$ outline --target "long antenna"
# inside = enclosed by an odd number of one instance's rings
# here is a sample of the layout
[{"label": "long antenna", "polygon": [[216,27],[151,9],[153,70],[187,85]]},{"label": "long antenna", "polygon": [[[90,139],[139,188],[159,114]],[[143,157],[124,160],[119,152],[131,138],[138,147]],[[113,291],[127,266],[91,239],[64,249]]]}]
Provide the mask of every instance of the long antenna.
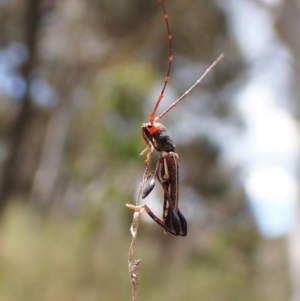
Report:
[{"label": "long antenna", "polygon": [[155,118],[155,114],[158,107],[164,95],[164,92],[165,90],[170,77],[170,73],[172,61],[173,61],[172,50],[172,37],[168,20],[168,15],[167,15],[165,7],[162,0],[158,0],[160,6],[161,6],[167,29],[168,38],[169,46],[169,58],[167,70],[165,79],[163,87],[152,111],[150,114],[149,119],[150,123],[153,123]]},{"label": "long antenna", "polygon": [[158,121],[164,116],[174,107],[191,92],[196,86],[200,84],[207,74],[224,58],[224,54],[222,53],[206,70],[203,74],[189,89],[174,102],[164,111],[158,116],[154,118],[154,122],[156,122]]}]

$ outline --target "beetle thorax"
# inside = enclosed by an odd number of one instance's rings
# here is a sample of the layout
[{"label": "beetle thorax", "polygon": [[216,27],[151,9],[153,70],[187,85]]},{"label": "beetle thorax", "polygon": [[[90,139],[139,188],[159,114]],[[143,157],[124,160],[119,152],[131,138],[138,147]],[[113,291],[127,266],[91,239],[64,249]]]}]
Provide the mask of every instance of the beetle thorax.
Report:
[{"label": "beetle thorax", "polygon": [[160,152],[162,151],[169,152],[175,152],[175,146],[168,133],[166,128],[163,124],[155,122],[151,123],[151,122],[147,123],[142,124],[142,131],[143,137],[148,146],[149,145],[150,145],[154,147],[154,149]]}]

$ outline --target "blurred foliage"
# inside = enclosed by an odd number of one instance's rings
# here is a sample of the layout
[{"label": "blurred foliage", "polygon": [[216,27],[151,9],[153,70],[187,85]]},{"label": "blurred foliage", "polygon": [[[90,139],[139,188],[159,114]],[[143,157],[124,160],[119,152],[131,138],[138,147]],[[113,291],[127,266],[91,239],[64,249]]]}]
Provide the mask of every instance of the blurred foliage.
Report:
[{"label": "blurred foliage", "polygon": [[[89,300],[130,299],[130,287],[128,281],[126,259],[128,248],[128,237],[113,227],[99,229],[92,232],[86,232],[86,224],[88,217],[83,217],[75,221],[55,217],[47,218],[42,220],[23,207],[13,205],[2,222],[0,258],[1,272],[0,296],[1,300],[67,300]],[[252,300],[256,299],[248,284],[255,280],[255,269],[252,265],[254,236],[247,230],[236,229],[229,232],[217,230],[211,235],[200,238],[202,244],[200,249],[195,247],[189,249],[189,256],[185,256],[185,260],[176,260],[176,256],[180,256],[180,252],[173,252],[176,254],[172,263],[162,261],[160,253],[165,251],[160,249],[158,244],[152,244],[159,236],[141,236],[139,243],[139,252],[143,254],[139,296],[140,300],[151,300],[155,299],[168,300],[196,300],[200,295],[202,300]],[[173,247],[179,247],[183,242],[171,237]],[[162,234],[164,238],[171,238]]]}]

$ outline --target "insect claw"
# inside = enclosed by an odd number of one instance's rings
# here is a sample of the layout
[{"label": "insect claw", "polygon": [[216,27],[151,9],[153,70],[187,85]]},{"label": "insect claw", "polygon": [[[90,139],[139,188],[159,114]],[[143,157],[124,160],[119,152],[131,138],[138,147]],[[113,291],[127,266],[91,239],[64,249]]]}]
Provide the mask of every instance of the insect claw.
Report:
[{"label": "insect claw", "polygon": [[151,149],[151,146],[147,145],[147,147],[139,153],[141,154],[139,155],[143,155],[148,152],[149,152],[149,149]]},{"label": "insect claw", "polygon": [[138,212],[141,213],[145,210],[144,207],[145,206],[139,206],[133,205],[129,203],[128,204],[127,202],[126,207],[130,209]]}]

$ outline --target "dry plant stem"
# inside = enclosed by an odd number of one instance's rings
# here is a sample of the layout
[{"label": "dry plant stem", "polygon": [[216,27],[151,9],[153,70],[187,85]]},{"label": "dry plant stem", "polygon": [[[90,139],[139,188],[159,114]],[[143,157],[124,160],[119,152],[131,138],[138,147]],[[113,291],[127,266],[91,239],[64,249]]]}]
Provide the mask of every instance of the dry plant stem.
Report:
[{"label": "dry plant stem", "polygon": [[[129,273],[132,285],[132,301],[136,301],[137,299],[137,295],[138,285],[139,283],[138,278],[140,259],[135,259],[133,258],[134,254],[137,236],[139,223],[140,219],[140,215],[142,214],[143,210],[139,210],[141,211],[135,211],[133,215],[133,218],[130,230],[132,235],[132,239],[129,250],[128,259],[128,265]],[[140,201],[144,185],[146,181],[149,168],[152,155],[152,150],[150,150],[150,151],[147,155],[145,163],[145,169],[141,183],[139,189],[138,196],[136,202],[136,206],[138,206]]]}]

